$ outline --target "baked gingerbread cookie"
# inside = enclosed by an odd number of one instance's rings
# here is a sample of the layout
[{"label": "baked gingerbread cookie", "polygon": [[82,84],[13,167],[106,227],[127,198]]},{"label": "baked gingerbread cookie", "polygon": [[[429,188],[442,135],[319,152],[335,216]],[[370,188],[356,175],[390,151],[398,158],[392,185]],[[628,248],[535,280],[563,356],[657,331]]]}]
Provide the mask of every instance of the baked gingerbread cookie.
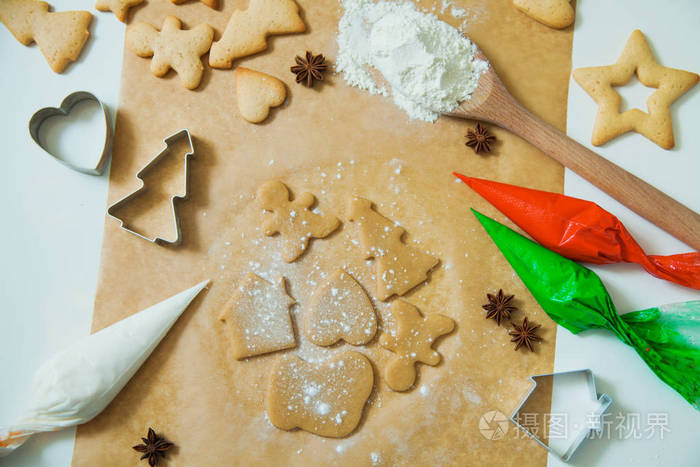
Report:
[{"label": "baked gingerbread cookie", "polygon": [[322,363],[310,363],[291,355],[283,355],[273,366],[269,382],[266,401],[268,418],[273,425],[284,430],[298,428],[320,436],[339,438],[349,435],[358,425],[364,408],[373,388],[374,376],[371,362],[361,353],[348,351]]},{"label": "baked gingerbread cookie", "polygon": [[310,305],[304,316],[304,331],[308,339],[317,346],[330,346],[342,340],[352,345],[363,345],[371,341],[377,331],[377,322],[375,312],[370,299],[360,284],[346,271],[339,269],[326,278],[312,294]]},{"label": "baked gingerbread cookie", "polygon": [[[656,60],[643,33],[639,30],[635,30],[628,39],[626,46],[615,65],[574,69],[573,76],[576,81],[599,105],[592,136],[592,144],[598,146],[628,131],[636,131],[649,139],[664,149],[669,149],[675,146],[670,108],[673,102],[698,83],[699,76],[695,73],[661,66]],[[647,112],[635,108],[620,113],[622,98],[613,87],[624,85],[636,74],[641,83],[648,87],[658,88],[647,100]]]},{"label": "baked gingerbread cookie", "polygon": [[296,340],[288,307],[297,302],[287,294],[285,280],[281,277],[273,284],[250,272],[238,286],[235,293],[226,304],[219,317],[226,325],[232,348],[233,358],[240,359],[295,347]]},{"label": "baked gingerbread cookie", "polygon": [[384,372],[386,381],[390,388],[396,391],[406,391],[413,386],[417,375],[416,366],[418,362],[434,366],[440,362],[440,354],[432,348],[438,338],[453,331],[455,324],[453,320],[445,316],[437,314],[430,314],[424,317],[415,306],[401,299],[397,299],[390,305],[391,317],[388,321],[389,326],[380,337],[380,345],[396,354],[388,362]]},{"label": "baked gingerbread cookie", "polygon": [[270,236],[280,234],[283,242],[282,257],[286,263],[293,262],[307,250],[311,238],[325,238],[333,232],[340,226],[340,222],[335,216],[314,212],[310,209],[315,203],[314,195],[306,191],[291,201],[289,189],[282,182],[274,180],[265,183],[258,188],[256,198],[261,208],[267,212],[262,225],[263,235]]},{"label": "baked gingerbread cookie", "polygon": [[95,8],[100,11],[106,12],[110,11],[114,13],[120,22],[126,22],[129,8],[140,4],[145,0],[96,0]]},{"label": "baked gingerbread cookie", "polygon": [[249,0],[248,8],[244,10],[237,10],[232,14],[220,40],[212,44],[209,60],[210,66],[217,68],[231,68],[234,60],[263,51],[267,48],[267,36],[272,35],[287,34],[305,32],[306,26],[299,14],[299,9],[294,0]]},{"label": "baked gingerbread cookie", "polygon": [[[219,0],[200,0],[201,2],[202,3],[214,9],[218,9],[219,4]],[[172,0],[170,1],[174,4],[181,4],[186,2],[188,0]]]},{"label": "baked gingerbread cookie", "polygon": [[410,245],[405,244],[402,239],[406,231],[400,226],[386,218],[374,210],[371,202],[365,199],[357,197],[351,197],[349,205],[349,220],[358,224],[360,232],[360,244],[364,251],[364,259],[374,259],[375,263],[376,287],[376,296],[384,302],[394,295],[403,295],[428,279],[428,274],[439,263],[439,259]]},{"label": "baked gingerbread cookie", "polygon": [[172,67],[178,75],[183,85],[188,89],[194,89],[200,84],[204,68],[200,57],[208,51],[211,46],[214,35],[213,29],[208,24],[201,24],[190,30],[181,30],[181,21],[173,16],[166,16],[161,32],[151,25],[146,23],[137,23],[127,29],[127,44],[138,56],[147,58],[152,56],[151,65],[151,72],[158,77],[163,77]]},{"label": "baked gingerbread cookie", "polygon": [[0,0],[0,20],[20,43],[27,45],[35,42],[54,72],[61,73],[70,62],[77,60],[89,36],[88,28],[93,17],[88,11],[73,11],[49,12],[49,3],[33,0]]},{"label": "baked gingerbread cookie", "polygon": [[571,4],[571,0],[513,0],[514,6],[532,18],[552,28],[561,29],[568,27],[574,22],[575,16],[575,11]]}]

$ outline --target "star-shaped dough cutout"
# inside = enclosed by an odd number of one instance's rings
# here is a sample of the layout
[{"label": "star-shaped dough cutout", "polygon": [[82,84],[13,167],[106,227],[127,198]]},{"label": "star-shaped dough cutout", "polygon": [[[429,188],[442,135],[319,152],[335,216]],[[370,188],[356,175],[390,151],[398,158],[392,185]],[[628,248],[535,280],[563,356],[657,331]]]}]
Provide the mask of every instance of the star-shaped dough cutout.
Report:
[{"label": "star-shaped dough cutout", "polygon": [[[576,69],[573,73],[574,79],[599,105],[592,137],[592,144],[598,146],[628,131],[636,131],[666,150],[674,147],[674,140],[670,105],[698,82],[699,74],[662,66],[656,60],[643,33],[636,29],[630,36],[620,57],[614,65]],[[643,85],[658,88],[647,100],[647,112],[635,108],[620,113],[621,97],[613,87],[626,84],[635,74]]]}]

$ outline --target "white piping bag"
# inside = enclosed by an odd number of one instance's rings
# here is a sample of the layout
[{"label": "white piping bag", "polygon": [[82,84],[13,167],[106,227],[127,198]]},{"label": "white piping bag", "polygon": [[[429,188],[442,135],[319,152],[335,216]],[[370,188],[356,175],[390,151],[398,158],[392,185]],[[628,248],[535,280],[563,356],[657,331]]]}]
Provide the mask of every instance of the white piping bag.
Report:
[{"label": "white piping bag", "polygon": [[35,433],[57,430],[87,422],[100,413],[122,389],[152,352],[190,303],[209,282],[207,280],[83,339],[55,355],[43,364],[35,373],[27,415],[16,424],[8,426],[0,426],[0,457],[10,454]]}]

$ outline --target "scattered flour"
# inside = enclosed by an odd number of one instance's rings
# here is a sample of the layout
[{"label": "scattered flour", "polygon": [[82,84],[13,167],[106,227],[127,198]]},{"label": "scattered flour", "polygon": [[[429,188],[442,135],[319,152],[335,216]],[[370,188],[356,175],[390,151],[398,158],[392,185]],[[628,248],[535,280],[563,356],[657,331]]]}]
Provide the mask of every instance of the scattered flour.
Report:
[{"label": "scattered flour", "polygon": [[340,0],[346,12],[340,21],[338,40],[339,50],[336,62],[336,69],[342,72],[347,83],[375,94],[388,96],[389,92],[384,86],[378,85],[372,76],[371,68],[376,69],[390,87],[395,104],[406,111],[410,117],[427,121],[435,121],[440,113],[452,111],[460,101],[468,100],[478,84],[480,74],[487,69],[489,63],[474,58],[475,46],[455,28],[437,19],[436,15],[419,11],[413,3],[404,2],[361,0]]}]

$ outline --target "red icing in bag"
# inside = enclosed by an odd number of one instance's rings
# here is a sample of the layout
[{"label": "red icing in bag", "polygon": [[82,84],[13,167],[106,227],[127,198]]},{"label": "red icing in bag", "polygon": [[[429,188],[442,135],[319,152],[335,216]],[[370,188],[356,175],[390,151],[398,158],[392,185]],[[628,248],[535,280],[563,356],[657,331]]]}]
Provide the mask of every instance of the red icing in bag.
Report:
[{"label": "red icing in bag", "polygon": [[617,218],[592,202],[559,194],[531,189],[470,177],[455,173],[464,182],[497,208],[540,244],[570,259],[597,264],[624,262],[637,263],[654,276],[691,288],[700,289],[700,253],[695,252],[666,256],[646,255],[640,246]]}]

